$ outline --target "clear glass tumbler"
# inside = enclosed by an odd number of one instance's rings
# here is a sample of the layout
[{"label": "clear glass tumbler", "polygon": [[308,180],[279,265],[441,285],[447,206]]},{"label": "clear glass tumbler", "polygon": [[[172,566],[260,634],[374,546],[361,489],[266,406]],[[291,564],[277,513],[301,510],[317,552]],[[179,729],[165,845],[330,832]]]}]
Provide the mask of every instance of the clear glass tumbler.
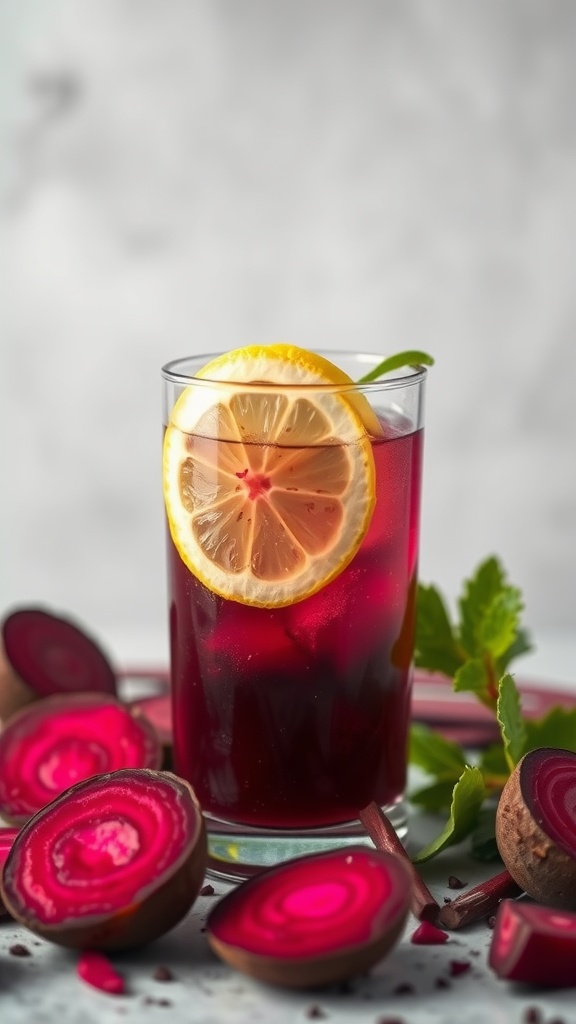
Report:
[{"label": "clear glass tumbler", "polygon": [[[385,809],[402,838],[406,831],[405,789],[413,659],[426,369],[417,365],[364,384],[268,384],[264,379],[242,383],[197,376],[214,355],[177,359],[163,367],[165,443],[164,488],[168,518],[169,610],[175,770],[192,784],[204,810],[209,834],[211,872],[229,878],[247,877],[263,867],[300,854],[367,840],[357,813],[374,800]],[[355,382],[380,363],[382,356],[339,352],[322,352]]]}]

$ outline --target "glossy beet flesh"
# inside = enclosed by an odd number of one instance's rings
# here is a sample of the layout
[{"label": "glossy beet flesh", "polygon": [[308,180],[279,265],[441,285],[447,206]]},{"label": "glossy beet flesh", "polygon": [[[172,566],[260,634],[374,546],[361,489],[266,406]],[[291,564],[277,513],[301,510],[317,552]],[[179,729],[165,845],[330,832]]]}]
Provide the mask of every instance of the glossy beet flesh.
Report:
[{"label": "glossy beet flesh", "polygon": [[314,987],[345,979],[370,968],[388,951],[400,935],[409,910],[412,880],[408,867],[396,856],[362,847],[349,847],[325,853],[302,857],[266,871],[244,883],[221,900],[210,914],[207,923],[208,940],[215,952],[234,967],[267,982],[292,987]]},{"label": "glossy beet flesh", "polygon": [[563,909],[576,909],[576,753],[556,748],[539,748],[528,753],[523,757],[508,780],[499,800],[496,819],[496,836],[499,850],[510,874],[523,891],[542,903]]},{"label": "glossy beet flesh", "polygon": [[0,815],[10,822],[22,823],[71,785],[92,776],[126,767],[158,768],[162,754],[159,739],[147,719],[132,712],[115,698],[99,694],[69,694],[34,702],[11,717],[0,734]]},{"label": "glossy beet flesh", "polygon": [[565,912],[523,901],[503,900],[498,910],[489,955],[489,965],[499,977],[535,985],[552,987],[571,986],[576,985],[576,914]]},{"label": "glossy beet flesh", "polygon": [[6,657],[18,677],[39,697],[66,692],[93,691],[116,694],[116,675],[103,651],[76,623],[40,608],[20,608],[3,619],[2,634]]},{"label": "glossy beet flesh", "polygon": [[25,824],[16,838],[4,866],[2,889],[4,901],[12,915],[34,932],[63,946],[99,950],[130,948],[151,941],[176,924],[188,912],[202,884],[206,863],[206,837],[201,811],[191,786],[171,773],[138,769],[125,769],[82,782],[62,794]]},{"label": "glossy beet flesh", "polygon": [[166,767],[172,760],[172,749],[173,741],[171,697],[169,693],[149,696],[130,701],[130,706],[133,711],[141,714],[150,722],[159,738],[163,749],[163,760]]}]

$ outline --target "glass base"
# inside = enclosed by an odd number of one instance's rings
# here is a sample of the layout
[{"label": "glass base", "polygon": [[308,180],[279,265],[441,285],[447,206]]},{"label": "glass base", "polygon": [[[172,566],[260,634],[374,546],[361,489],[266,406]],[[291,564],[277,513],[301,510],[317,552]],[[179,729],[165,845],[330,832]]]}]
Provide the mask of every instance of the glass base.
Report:
[{"label": "glass base", "polygon": [[[218,820],[205,813],[206,826],[208,831],[208,849],[209,853],[207,873],[214,878],[233,882],[245,880],[270,867],[299,856],[326,851],[351,845],[374,845],[360,822],[351,822],[325,828],[298,830],[269,830],[236,825]],[[407,838],[407,808],[404,799],[382,808],[394,827],[401,841]]]}]

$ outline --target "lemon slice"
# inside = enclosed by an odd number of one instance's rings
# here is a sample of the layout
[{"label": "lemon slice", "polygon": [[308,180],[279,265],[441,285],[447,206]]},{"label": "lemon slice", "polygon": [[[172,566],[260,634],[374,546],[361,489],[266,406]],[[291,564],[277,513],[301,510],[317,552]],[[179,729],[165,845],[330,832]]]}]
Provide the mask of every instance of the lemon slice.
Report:
[{"label": "lemon slice", "polygon": [[204,367],[175,403],[165,435],[163,466],[164,497],[172,539],[185,564],[210,590],[230,600],[262,607],[281,607],[307,598],[336,577],[354,557],[368,528],[375,501],[375,479],[372,449],[356,394],[348,396],[337,388],[353,383],[345,373],[322,357],[289,344],[245,347],[223,355]]}]

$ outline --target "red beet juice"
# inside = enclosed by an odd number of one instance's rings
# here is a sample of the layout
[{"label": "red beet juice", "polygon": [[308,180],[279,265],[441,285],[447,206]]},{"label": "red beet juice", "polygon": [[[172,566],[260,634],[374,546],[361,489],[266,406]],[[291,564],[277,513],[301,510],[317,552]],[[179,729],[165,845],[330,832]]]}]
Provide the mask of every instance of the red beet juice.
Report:
[{"label": "red beet juice", "polygon": [[354,559],[335,579],[313,595],[290,606],[271,609],[250,606],[218,597],[189,572],[169,538],[170,623],[174,722],[175,770],[192,784],[204,811],[220,820],[273,829],[307,829],[355,820],[359,811],[373,800],[384,807],[401,799],[405,788],[415,606],[422,451],[422,433],[403,424],[383,424],[383,436],[371,440],[375,462],[377,498],[370,526]]}]

